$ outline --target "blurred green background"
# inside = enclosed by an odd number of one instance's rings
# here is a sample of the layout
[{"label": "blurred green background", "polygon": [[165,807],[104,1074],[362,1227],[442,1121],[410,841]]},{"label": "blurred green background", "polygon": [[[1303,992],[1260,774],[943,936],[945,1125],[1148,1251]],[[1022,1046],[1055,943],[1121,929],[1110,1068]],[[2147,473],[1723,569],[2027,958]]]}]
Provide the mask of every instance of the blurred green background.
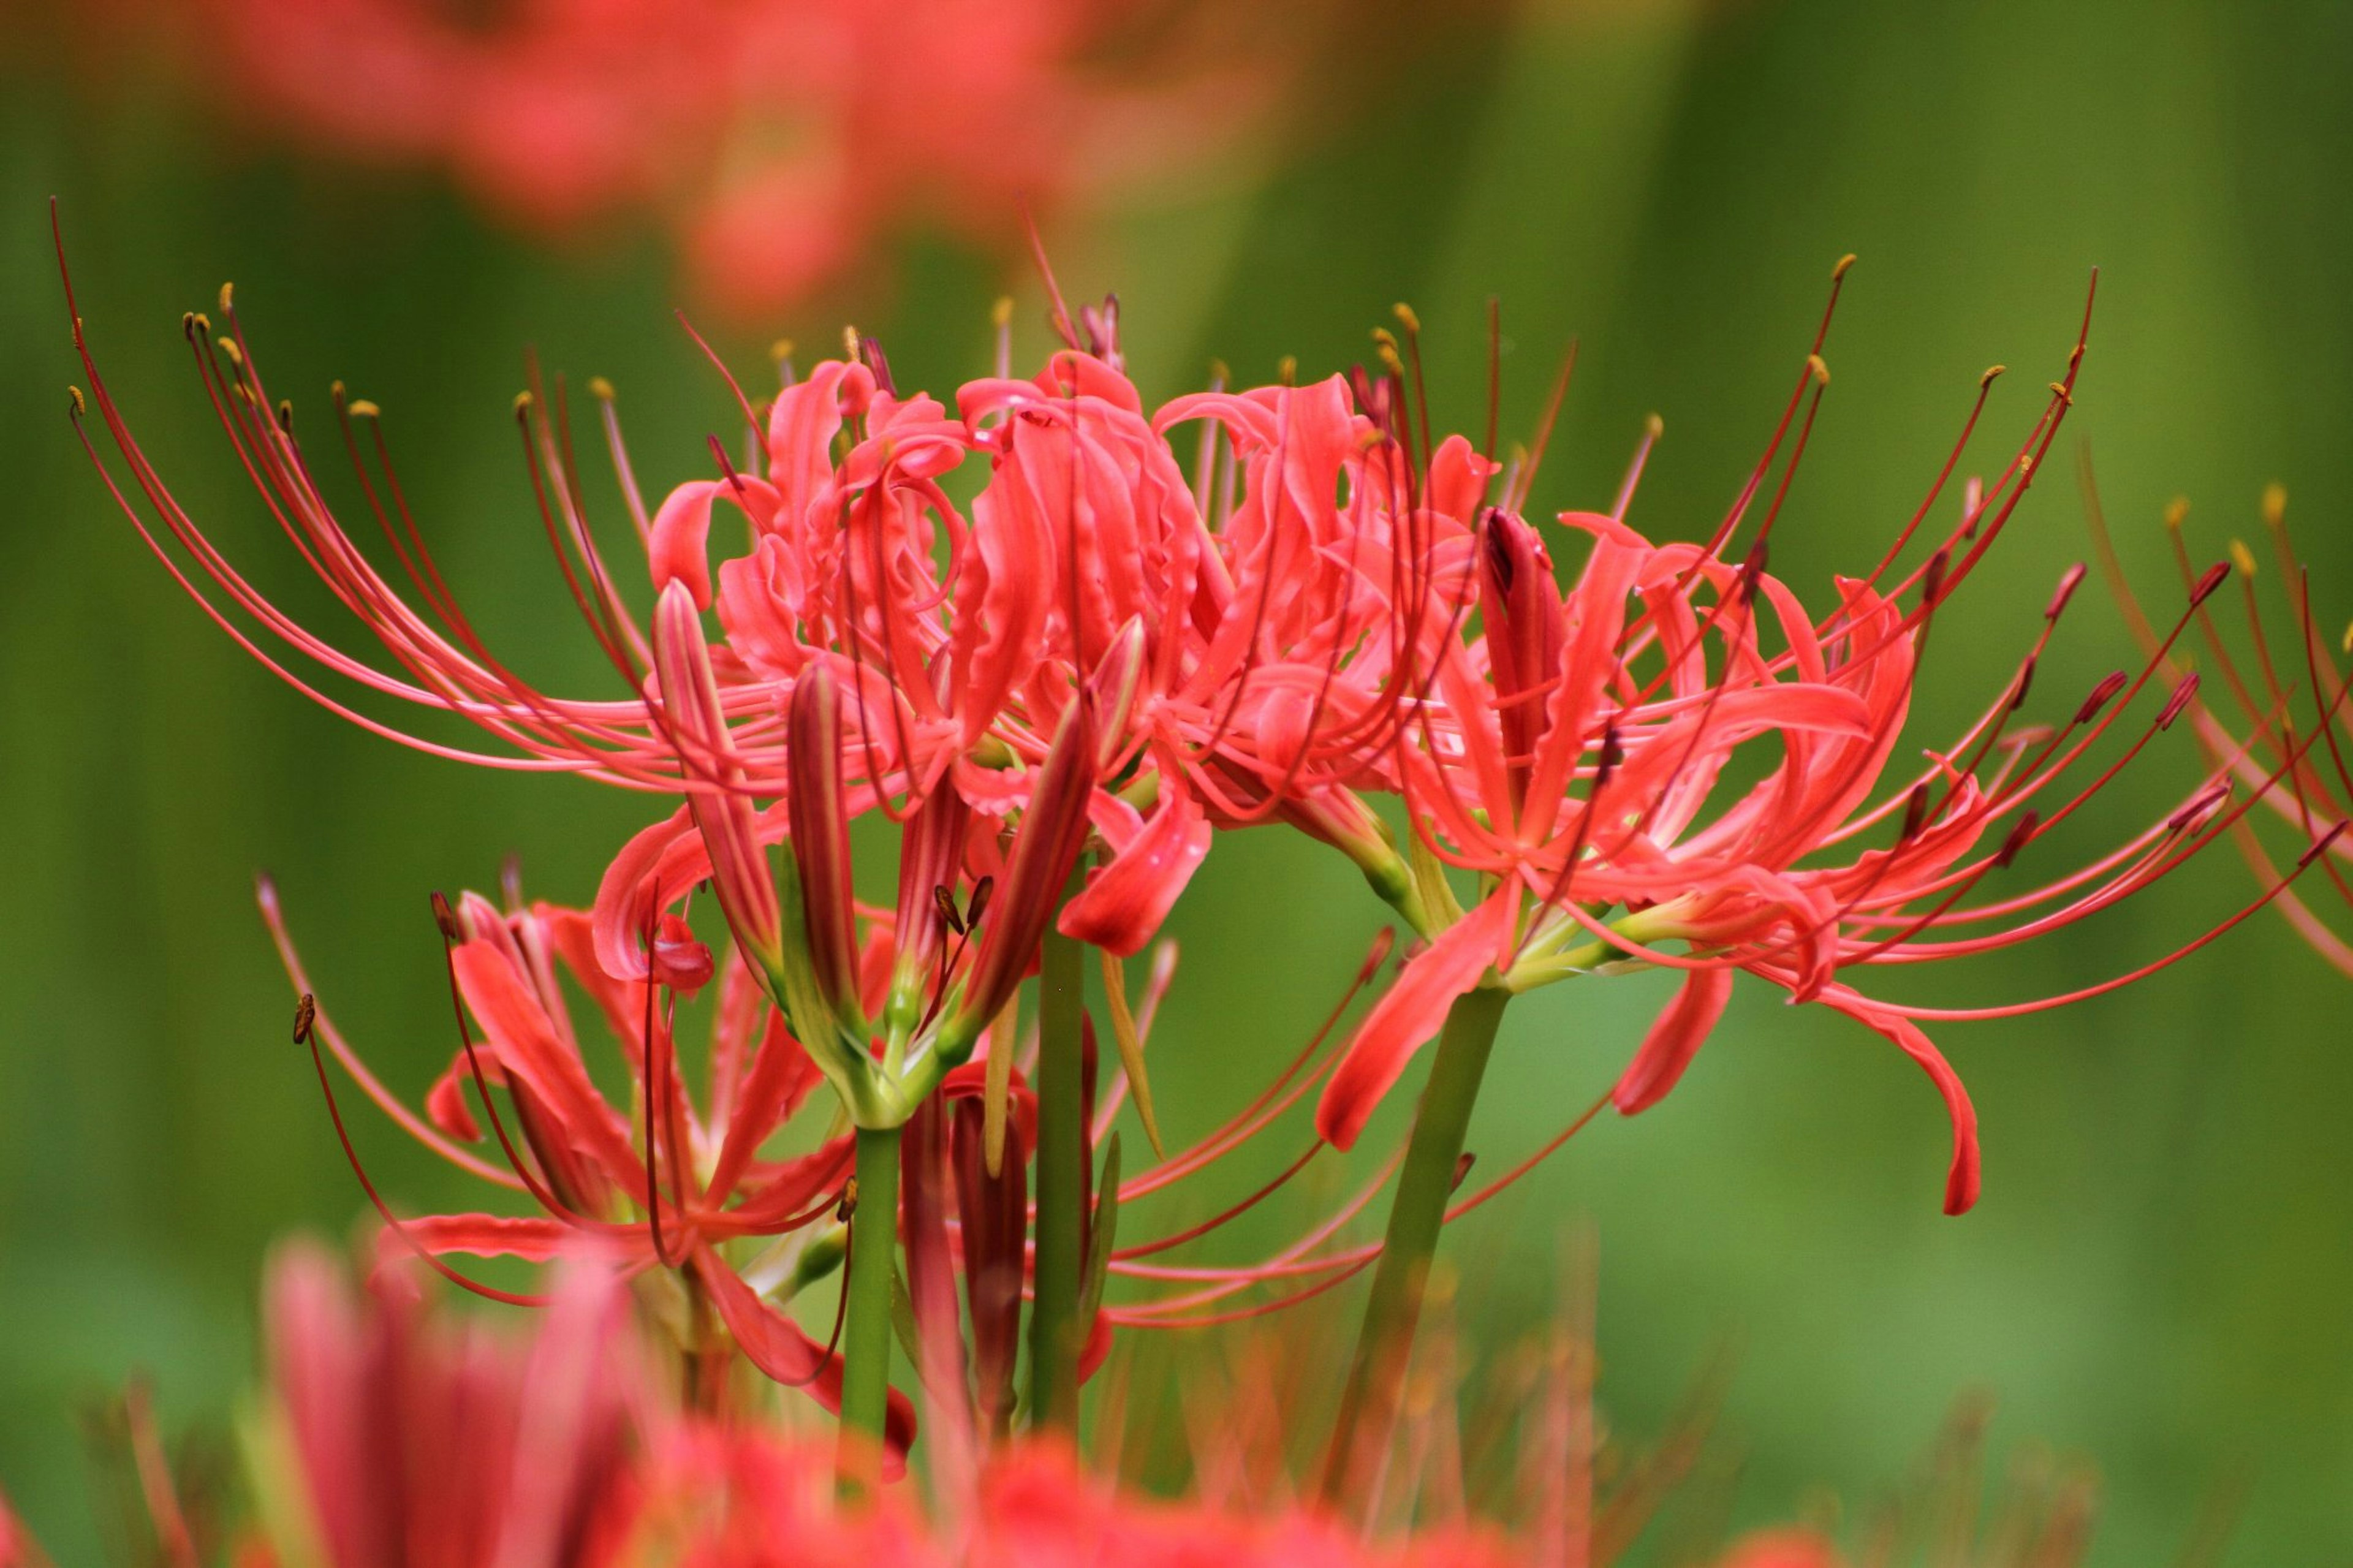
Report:
[{"label": "blurred green background", "polygon": [[[348,728],[273,681],[193,611],[109,505],[64,416],[71,363],[44,202],[58,195],[94,343],[152,458],[259,582],[323,615],[211,428],[177,324],[230,276],[275,387],[315,412],[332,376],[383,405],[410,492],[478,620],[543,685],[602,691],[607,679],[547,563],[507,415],[524,350],[619,384],[639,474],[653,487],[701,473],[725,398],[671,321],[669,258],[643,234],[560,258],[484,226],[436,181],[306,164],[215,135],[140,73],[79,85],[32,46],[0,78],[0,1481],[68,1561],[92,1542],[74,1405],[147,1368],[173,1421],[225,1415],[251,1375],[254,1279],[272,1237],[349,1226],[360,1203],[286,1026],[290,1000],[249,902],[253,870],[274,869],[327,1003],[395,1085],[420,1092],[450,1049],[427,889],[491,883],[511,849],[538,892],[576,901],[649,805],[581,784],[499,777],[412,755]],[[1345,367],[1399,298],[1421,307],[1441,406],[1476,428],[1485,296],[1503,296],[1508,425],[1525,429],[1567,336],[1584,355],[1540,500],[1603,503],[1647,413],[1667,421],[1634,521],[1662,536],[1704,533],[1770,429],[1839,253],[1862,253],[1827,355],[1836,378],[1773,564],[1809,595],[1873,557],[1932,477],[1986,363],[2011,364],[1978,453],[1997,463],[2063,369],[2091,268],[2101,268],[2099,310],[2076,413],[2139,580],[2168,598],[2158,510],[2188,493],[2200,556],[2253,527],[2262,484],[2288,485],[2327,625],[2352,612],[2353,216],[2353,13],[2336,5],[1615,4],[1467,22],[1402,75],[1366,84],[1352,127],[1271,150],[1247,186],[1170,186],[1059,242],[1071,287],[1122,293],[1133,370],[1155,397],[1198,384],[1213,355],[1250,376]],[[1904,1473],[1958,1394],[1993,1390],[2000,1435],[2087,1458],[2105,1479],[2098,1563],[2170,1558],[2218,1484],[2250,1482],[2231,1562],[2338,1561],[2353,1551],[2353,1142],[2348,984],[2268,918],[2157,981],[2066,1013],[1940,1031],[1984,1118],[1986,1196],[1965,1220],[1938,1215],[1946,1127],[1917,1071],[1852,1025],[1748,989],[1682,1089],[1638,1123],[1606,1120],[1453,1238],[1472,1333],[1498,1345],[1546,1312],[1560,1237],[1580,1215],[1599,1228],[1604,1401],[1622,1429],[1655,1431],[1711,1346],[1736,1331],[1742,1350],[1725,1424],[1744,1459],[1737,1517],[1782,1518],[1817,1484],[1860,1508]],[[1173,922],[1186,962],[1154,1052],[1175,1135],[1206,1126],[1238,1079],[1304,1037],[1378,922],[1353,873],[1270,832],[1225,839]],[[1588,1102],[1623,1064],[1666,989],[1653,978],[1559,986],[1514,1008],[1472,1142],[1493,1169]],[[2008,675],[2053,577],[2086,548],[2071,475],[2053,472],[1939,633],[1914,734],[1948,735]],[[942,389],[980,368],[1003,263],[915,237],[871,289],[773,329],[827,342],[848,309],[888,342],[900,380]],[[2244,869],[2221,855],[2116,916],[1963,975],[1878,977],[1903,996],[2024,997],[2130,968],[2247,896]],[[2037,683],[2052,712],[2132,653],[2111,605],[2089,589]],[[463,1183],[373,1123],[361,1142],[382,1184],[415,1206],[464,1201]],[[2180,734],[2104,807],[2117,837],[2194,779]],[[756,369],[767,330],[725,349]]]}]

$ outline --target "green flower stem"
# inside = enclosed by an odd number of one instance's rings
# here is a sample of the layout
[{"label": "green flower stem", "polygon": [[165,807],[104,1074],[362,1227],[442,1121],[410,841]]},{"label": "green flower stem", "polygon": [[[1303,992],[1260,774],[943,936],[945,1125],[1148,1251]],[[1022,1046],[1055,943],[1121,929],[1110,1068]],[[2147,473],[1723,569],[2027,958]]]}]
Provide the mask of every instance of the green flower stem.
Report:
[{"label": "green flower stem", "polygon": [[1084,1261],[1086,1128],[1082,1124],[1082,945],[1050,927],[1042,941],[1035,1199],[1034,1300],[1029,1335],[1031,1420],[1036,1428],[1076,1438],[1078,1422],[1078,1365],[1084,1327],[1078,1321]]},{"label": "green flower stem", "polygon": [[1509,993],[1484,986],[1459,997],[1448,1014],[1406,1153],[1322,1481],[1322,1499],[1328,1507],[1341,1508],[1376,1471],[1392,1435],[1430,1265],[1454,1185],[1469,1122]]},{"label": "green flower stem", "polygon": [[890,1388],[890,1362],[892,1338],[892,1288],[895,1267],[901,1129],[858,1129],[856,1135],[857,1200],[851,1217],[844,1333],[839,1475],[845,1496],[869,1495],[879,1484]]}]

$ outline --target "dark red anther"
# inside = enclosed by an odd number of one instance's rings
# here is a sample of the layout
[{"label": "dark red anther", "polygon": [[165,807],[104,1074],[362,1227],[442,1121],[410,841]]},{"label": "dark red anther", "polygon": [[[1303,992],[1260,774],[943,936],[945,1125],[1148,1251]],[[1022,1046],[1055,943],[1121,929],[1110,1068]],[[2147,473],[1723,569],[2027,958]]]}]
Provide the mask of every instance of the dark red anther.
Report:
[{"label": "dark red anther", "polygon": [[2010,706],[2011,711],[2015,711],[2023,707],[2031,687],[2033,678],[2038,663],[2038,658],[2031,655],[2022,664]]},{"label": "dark red anther", "polygon": [[2218,780],[2209,785],[2174,812],[2168,819],[2168,830],[2177,833],[2211,813],[2228,798],[2232,789],[2228,780]]},{"label": "dark red anther", "polygon": [[976,928],[989,905],[994,891],[995,880],[993,876],[984,875],[976,883],[966,907],[965,918],[967,930]]},{"label": "dark red anther", "polygon": [[2161,731],[2169,729],[2194,699],[2200,686],[2200,677],[2195,670],[2185,675],[2174,689],[2158,720],[2158,729]]},{"label": "dark red anther", "polygon": [[2117,670],[2104,678],[2090,692],[2078,710],[2074,721],[2079,725],[2088,723],[2127,683],[2128,678],[2123,670]]},{"label": "dark red anther", "polygon": [[316,1005],[314,996],[306,992],[300,995],[294,1016],[292,1041],[300,1046],[310,1044],[316,1017]]},{"label": "dark red anther", "polygon": [[2086,575],[2086,566],[2079,562],[2071,566],[2061,577],[2043,613],[2046,621],[2055,622],[2063,612],[2074,593]]},{"label": "dark red anther", "polygon": [[1121,363],[1121,353],[1118,342],[1119,300],[1116,293],[1108,293],[1101,306],[1082,307],[1081,322],[1086,340],[1086,352],[1117,369]]},{"label": "dark red anther", "polygon": [[965,934],[966,928],[964,918],[957,909],[953,893],[946,885],[934,885],[933,891],[934,902],[944,925],[952,932],[960,936]]},{"label": "dark red anther", "polygon": [[875,337],[861,333],[859,341],[860,357],[871,373],[880,389],[892,396],[896,397],[895,386],[882,346]]},{"label": "dark red anther", "polygon": [[1482,516],[1480,530],[1489,565],[1501,595],[1509,596],[1515,580],[1515,567],[1507,541],[1500,525],[1503,515],[1499,508],[1489,507]]},{"label": "dark red anther", "polygon": [[446,896],[438,890],[434,890],[429,896],[436,923],[445,939],[455,943],[465,940],[459,921]]},{"label": "dark red anther", "polygon": [[1933,609],[1939,602],[1945,579],[1950,568],[1950,551],[1941,546],[1928,561],[1923,573],[1921,604],[1924,609]]},{"label": "dark red anther", "polygon": [[1898,844],[1908,843],[1916,837],[1926,823],[1929,802],[1928,787],[1925,782],[1915,785],[1908,796],[1904,822],[1898,838]]},{"label": "dark red anther", "polygon": [[1996,869],[2007,868],[2032,838],[2040,824],[2040,816],[2036,811],[2029,809],[2015,824],[1996,856],[1994,863]]},{"label": "dark red anther", "polygon": [[2205,573],[2192,588],[2189,599],[2190,606],[2194,608],[2201,605],[2216,592],[2230,576],[2232,568],[2228,563],[2217,563]]},{"label": "dark red anther", "polygon": [[2340,819],[2300,855],[2297,865],[2298,870],[2302,870],[2321,855],[2328,851],[2338,837],[2345,833],[2348,826],[2348,820]]},{"label": "dark red anther", "polygon": [[1608,784],[1623,760],[1624,750],[1615,719],[1606,726],[1599,757],[1594,787],[1597,791]]},{"label": "dark red anther", "polygon": [[1460,1188],[1469,1176],[1475,1163],[1476,1154],[1466,1150],[1456,1160],[1451,1190]]}]

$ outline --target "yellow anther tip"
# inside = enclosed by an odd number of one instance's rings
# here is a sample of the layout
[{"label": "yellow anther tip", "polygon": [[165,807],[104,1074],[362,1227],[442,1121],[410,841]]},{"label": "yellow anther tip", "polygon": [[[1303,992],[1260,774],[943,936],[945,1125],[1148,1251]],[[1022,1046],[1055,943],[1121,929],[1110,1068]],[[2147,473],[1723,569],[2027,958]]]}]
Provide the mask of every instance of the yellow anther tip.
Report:
[{"label": "yellow anther tip", "polygon": [[2007,366],[2000,363],[1990,366],[1980,375],[1980,389],[1988,386],[1996,379],[2006,373]]},{"label": "yellow anther tip", "polygon": [[1399,301],[1393,308],[1393,314],[1409,332],[1419,333],[1420,327],[1418,315],[1409,304]]},{"label": "yellow anther tip", "polygon": [[371,400],[361,399],[353,401],[348,407],[349,414],[353,417],[366,419],[373,419],[380,416],[380,407]]},{"label": "yellow anther tip", "polygon": [[1654,412],[1647,416],[1645,427],[1647,437],[1654,441],[1660,438],[1663,432],[1663,420],[1660,415]]},{"label": "yellow anther tip", "polygon": [[513,399],[512,411],[517,415],[523,415],[533,406],[534,400],[533,394],[527,389],[517,394]]},{"label": "yellow anther tip", "polygon": [[74,414],[79,416],[86,411],[86,401],[81,389],[76,385],[69,385],[69,398]]},{"label": "yellow anther tip", "polygon": [[242,353],[237,342],[232,339],[218,339],[219,351],[231,364],[242,365],[243,361]]},{"label": "yellow anther tip", "polygon": [[218,307],[226,314],[233,311],[233,291],[234,286],[232,281],[224,281],[218,292]]},{"label": "yellow anther tip", "polygon": [[2262,498],[2262,515],[2267,527],[2276,529],[2283,523],[2287,501],[2287,494],[2284,485],[2274,482],[2266,486]]},{"label": "yellow anther tip", "polygon": [[2164,525],[2170,530],[2178,530],[2184,524],[2191,505],[2186,497],[2177,497],[2167,504],[2163,515]]},{"label": "yellow anther tip", "polygon": [[1856,253],[1847,253],[1841,258],[1834,266],[1831,276],[1833,282],[1841,280],[1858,259]]},{"label": "yellow anther tip", "polygon": [[1827,363],[1820,354],[1810,354],[1808,361],[1808,368],[1818,384],[1827,386],[1831,378]]},{"label": "yellow anther tip", "polygon": [[612,383],[602,375],[590,377],[586,384],[591,395],[601,401],[611,402],[616,400],[617,394]]},{"label": "yellow anther tip", "polygon": [[1001,329],[1009,325],[1015,308],[1013,298],[1009,295],[1002,295],[994,301],[991,311],[992,324]]},{"label": "yellow anther tip", "polygon": [[2234,538],[2230,542],[2229,552],[2233,564],[2241,574],[2252,578],[2256,574],[2257,563],[2252,552],[2242,540]]}]

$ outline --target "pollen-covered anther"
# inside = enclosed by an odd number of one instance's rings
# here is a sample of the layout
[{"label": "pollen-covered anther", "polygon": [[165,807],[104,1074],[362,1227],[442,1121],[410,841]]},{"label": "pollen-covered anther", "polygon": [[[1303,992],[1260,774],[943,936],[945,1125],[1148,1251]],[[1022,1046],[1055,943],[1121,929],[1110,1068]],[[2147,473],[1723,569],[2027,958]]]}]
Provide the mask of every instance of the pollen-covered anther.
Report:
[{"label": "pollen-covered anther", "polygon": [[2008,367],[2000,363],[1990,366],[1980,374],[1979,384],[1981,390],[1989,387],[1992,382],[2006,373]]},{"label": "pollen-covered anther", "polygon": [[1857,254],[1850,252],[1843,255],[1834,265],[1831,276],[1832,282],[1841,281],[1858,259]]},{"label": "pollen-covered anther", "polygon": [[2064,404],[2070,407],[2073,404],[2072,392],[2063,382],[2053,381],[2048,384],[2050,391]]},{"label": "pollen-covered anther", "polygon": [[2265,486],[2261,503],[2261,513],[2266,527],[2274,531],[2283,526],[2287,501],[2287,492],[2283,485],[2275,481]]},{"label": "pollen-covered anther", "polygon": [[1830,383],[1831,375],[1826,362],[1820,354],[1809,354],[1808,363],[1809,372],[1818,384],[1825,386]]},{"label": "pollen-covered anther", "polygon": [[2230,542],[2229,552],[2232,563],[2242,576],[2252,578],[2257,574],[2257,563],[2251,550],[2242,540],[2234,538]]},{"label": "pollen-covered anther", "polygon": [[2168,501],[2164,510],[2162,519],[2164,526],[2169,530],[2178,531],[2184,524],[2190,510],[2190,503],[2188,498],[2179,496]]}]

